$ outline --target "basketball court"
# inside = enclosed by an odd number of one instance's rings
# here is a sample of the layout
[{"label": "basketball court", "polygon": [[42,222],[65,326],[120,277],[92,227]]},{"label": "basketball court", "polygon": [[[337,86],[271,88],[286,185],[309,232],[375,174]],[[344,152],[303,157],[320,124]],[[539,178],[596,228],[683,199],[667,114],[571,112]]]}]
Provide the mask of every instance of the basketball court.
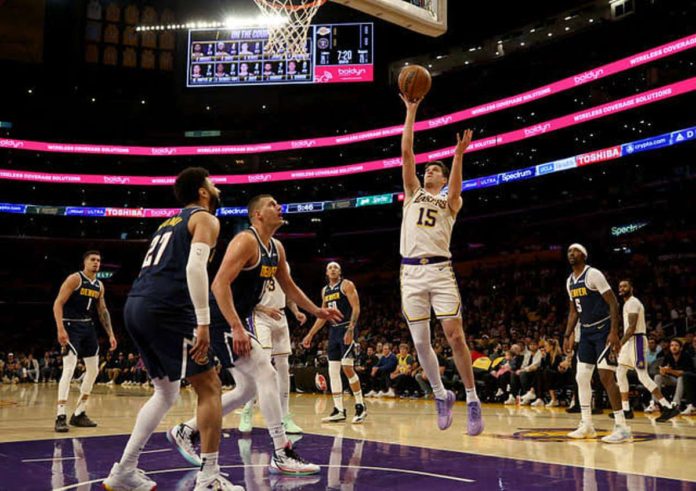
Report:
[{"label": "basketball court", "polygon": [[[613,425],[608,412],[594,417],[598,438],[579,441],[566,436],[578,426],[579,414],[567,414],[564,408],[545,408],[483,404],[485,431],[481,436],[467,437],[465,402],[456,402],[454,424],[446,431],[437,430],[435,401],[403,398],[366,398],[368,417],[364,424],[320,422],[333,407],[330,394],[291,393],[290,410],[304,433],[290,438],[303,457],[322,466],[318,476],[294,477],[273,475],[267,470],[273,448],[260,411],[255,412],[252,434],[238,432],[239,412],[224,417],[219,465],[234,483],[244,485],[247,490],[344,489],[512,490],[545,489],[667,491],[696,489],[696,416],[678,416],[666,423],[656,423],[657,416],[636,412],[636,418],[630,421],[634,443],[617,445],[602,444],[600,438],[610,433]],[[56,384],[14,384],[0,384],[0,490],[85,490],[98,488],[120,456],[142,404],[153,394],[150,388],[97,385],[89,400],[89,414],[99,425],[95,428],[71,428],[68,434],[55,434]],[[206,65],[205,45],[216,42],[212,33],[225,27],[216,24],[187,26],[188,32],[187,88],[253,84],[255,76],[272,83],[279,70],[285,70],[282,80],[290,84],[362,81],[372,81],[374,58],[371,27],[358,23],[330,29],[310,26],[314,15],[327,1],[287,0],[253,0],[265,15],[288,15],[291,23],[270,27],[274,53],[260,74],[246,75],[254,67],[222,66],[214,77],[212,64]],[[165,431],[195,414],[196,396],[188,387],[145,447],[139,466],[165,490],[189,490],[194,486],[197,469],[189,465],[165,437]],[[439,37],[459,21],[448,16],[446,0],[411,2],[401,0],[331,0],[345,6],[426,36]],[[354,45],[342,44],[328,55],[353,61],[345,69],[322,68],[322,58],[309,60],[306,47],[324,46],[355,36]],[[69,405],[79,396],[78,385],[72,384]],[[524,138],[547,131],[540,126],[530,129]],[[138,32],[158,31],[160,26],[142,25]],[[253,38],[247,46],[235,45],[234,49],[254,51]],[[214,56],[220,56],[232,47],[222,45]],[[312,145],[296,141],[292,149]],[[352,396],[346,396],[346,407],[352,408]],[[564,170],[557,161],[551,172]],[[431,127],[443,124],[434,120]]]},{"label": "basketball court", "polygon": [[[572,441],[565,435],[577,426],[578,416],[565,414],[565,410],[494,405],[484,406],[486,430],[480,437],[466,437],[466,408],[457,402],[453,427],[444,432],[437,431],[434,401],[399,399],[366,399],[369,417],[363,425],[319,423],[332,404],[330,396],[294,393],[289,401],[296,421],[306,433],[291,438],[305,456],[323,467],[320,475],[301,478],[270,476],[267,469],[272,445],[260,414],[256,413],[252,435],[237,432],[238,415],[225,417],[220,464],[233,482],[247,485],[247,489],[422,489],[547,489],[550,485],[577,489],[650,490],[677,490],[696,489],[696,470],[689,464],[696,449],[696,417],[678,417],[666,424],[654,423],[656,416],[639,414],[631,421],[635,442],[623,445],[607,445],[598,441]],[[1,386],[0,390],[0,424],[3,489],[17,489],[13,483],[21,483],[21,489],[89,489],[103,481],[124,446],[140,406],[151,394],[151,389],[96,387],[89,411],[99,422],[97,429],[73,428],[67,436],[56,437],[52,427],[55,404],[55,385]],[[181,399],[147,445],[142,458],[142,467],[157,480],[159,489],[190,489],[197,469],[189,466],[166,440],[164,431],[193,414],[196,400],[192,390],[183,390]],[[611,421],[607,414],[594,416],[600,438],[611,430]]]}]

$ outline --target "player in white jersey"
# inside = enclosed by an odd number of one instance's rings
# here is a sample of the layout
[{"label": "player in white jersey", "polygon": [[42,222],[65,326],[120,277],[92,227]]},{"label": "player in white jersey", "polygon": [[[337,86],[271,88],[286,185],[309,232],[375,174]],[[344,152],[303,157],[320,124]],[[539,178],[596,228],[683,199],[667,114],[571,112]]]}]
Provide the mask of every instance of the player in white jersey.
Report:
[{"label": "player in white jersey", "polygon": [[678,415],[680,409],[671,405],[663,395],[659,387],[649,376],[647,362],[647,343],[644,305],[633,294],[633,286],[631,280],[622,280],[619,284],[619,295],[624,298],[623,312],[624,334],[621,340],[621,347],[618,359],[618,366],[616,374],[617,380],[621,394],[622,408],[627,419],[633,419],[633,413],[629,404],[629,384],[627,374],[629,369],[634,369],[641,384],[651,392],[655,401],[659,402],[662,412],[656,421],[664,422]]},{"label": "player in white jersey", "polygon": [[[300,311],[295,303],[287,299],[284,292],[273,276],[266,284],[261,301],[254,310],[253,317],[253,323],[259,341],[265,352],[270,355],[278,375],[278,386],[281,399],[282,420],[287,434],[300,434],[304,431],[294,421],[289,411],[290,376],[289,359],[291,352],[290,336],[288,322],[284,310],[286,306],[293,314],[301,326],[308,320],[304,313]],[[252,400],[246,403],[242,412],[238,429],[243,433],[249,433],[252,429],[253,406],[256,401]]]},{"label": "player in white jersey", "polygon": [[[402,257],[401,276],[402,309],[409,326],[419,360],[433,389],[438,413],[438,426],[443,431],[452,424],[452,408],[457,397],[453,392],[444,389],[436,355],[432,347],[430,327],[431,307],[440,321],[453,354],[455,364],[465,386],[468,411],[468,435],[478,435],[484,430],[480,402],[476,393],[471,357],[464,334],[461,316],[461,299],[451,262],[450,241],[456,217],[462,206],[462,165],[463,155],[472,139],[471,129],[458,134],[451,171],[441,162],[429,162],[426,167],[423,187],[417,176],[413,148],[415,119],[420,100],[409,101],[401,95],[407,109],[402,141],[402,168],[405,199],[402,218],[400,252]],[[447,192],[443,193],[444,186],[448,186]]]}]

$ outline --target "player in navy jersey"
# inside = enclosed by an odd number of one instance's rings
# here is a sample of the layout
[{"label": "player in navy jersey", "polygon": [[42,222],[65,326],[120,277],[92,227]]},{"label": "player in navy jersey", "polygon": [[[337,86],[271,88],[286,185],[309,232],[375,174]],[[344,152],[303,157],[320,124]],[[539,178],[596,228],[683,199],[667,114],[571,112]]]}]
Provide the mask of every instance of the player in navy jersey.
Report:
[{"label": "player in navy jersey", "polygon": [[[358,424],[364,421],[367,414],[363,399],[359,377],[353,368],[354,360],[354,347],[355,329],[360,311],[359,295],[353,282],[342,277],[341,266],[335,262],[331,262],[327,265],[326,274],[329,283],[322,289],[322,307],[335,307],[343,314],[343,321],[338,323],[331,323],[329,329],[328,357],[329,361],[329,375],[332,394],[334,402],[334,409],[330,415],[322,419],[323,422],[338,422],[346,420],[346,411],[343,404],[343,388],[341,374],[341,367],[348,380],[355,399],[355,415],[352,422]],[[318,318],[303,341],[303,346],[309,349],[314,336],[324,325],[326,321]]]},{"label": "player in navy jersey", "polygon": [[[297,286],[290,275],[283,245],[272,236],[283,223],[281,207],[271,195],[261,195],[253,198],[247,207],[252,227],[236,235],[229,245],[212,285],[215,301],[212,305],[211,337],[214,351],[224,368],[230,368],[236,384],[235,389],[222,395],[223,414],[228,414],[256,396],[274,444],[274,452],[269,471],[277,474],[304,475],[319,473],[319,466],[306,462],[295,453],[283,427],[281,404],[276,372],[255,335],[252,313],[260,301],[267,282],[274,277],[289,299],[310,313],[318,317],[340,322],[341,314],[337,309],[318,308]],[[200,417],[178,425],[168,432],[168,438],[189,462],[195,465],[199,462],[193,443],[195,432],[200,430]]]},{"label": "player in navy jersey", "polygon": [[79,357],[83,358],[86,370],[80,389],[81,394],[74,412],[70,419],[70,425],[80,427],[92,427],[97,426],[87,415],[85,411],[87,402],[98,373],[98,344],[94,319],[97,314],[103,327],[109,336],[110,350],[115,350],[117,346],[105,300],[104,286],[97,277],[101,262],[101,256],[98,251],[90,250],[83,255],[83,270],[68,276],[62,285],[53,306],[53,312],[57,327],[58,340],[63,350],[63,371],[58,389],[57,414],[55,425],[55,432],[69,432],[65,408],[68,397],[70,385]]},{"label": "player in navy jersey", "polygon": [[578,386],[578,395],[582,418],[579,428],[567,435],[575,439],[596,438],[596,432],[592,422],[591,409],[591,400],[592,396],[591,379],[596,365],[601,381],[609,397],[615,420],[615,427],[612,433],[602,438],[605,443],[620,443],[633,440],[622,409],[620,392],[616,380],[617,356],[620,345],[618,333],[619,323],[619,308],[617,300],[604,275],[598,270],[586,264],[588,254],[586,248],[580,244],[575,243],[568,248],[568,259],[573,271],[567,281],[566,287],[570,299],[568,320],[565,335],[564,346],[566,353],[571,354],[573,347],[575,327],[579,320],[581,328],[580,340],[578,346],[576,379]]},{"label": "player in navy jersey", "polygon": [[186,378],[197,392],[197,414],[200,424],[202,462],[196,480],[195,490],[239,490],[244,488],[233,485],[222,476],[217,462],[221,433],[221,386],[209,352],[210,332],[209,286],[207,269],[208,261],[219,236],[219,223],[214,214],[220,203],[219,191],[212,183],[205,168],[188,168],[178,175],[174,188],[177,199],[185,207],[176,215],[163,222],[153,235],[139,275],[133,285],[124,309],[124,317],[126,328],[137,346],[155,389],[154,394],[139,411],[135,425],[120,461],[115,463],[108,478],[103,483],[107,490],[150,490],[156,488],[156,483],[136,468],[140,453],[157,426],[178,398],[181,379]]}]

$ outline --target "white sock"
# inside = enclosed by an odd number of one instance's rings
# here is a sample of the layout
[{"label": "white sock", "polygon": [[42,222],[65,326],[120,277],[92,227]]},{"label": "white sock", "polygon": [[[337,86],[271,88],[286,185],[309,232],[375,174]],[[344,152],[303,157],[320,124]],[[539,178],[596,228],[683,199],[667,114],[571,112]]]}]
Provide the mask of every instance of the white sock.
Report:
[{"label": "white sock", "polygon": [[[363,395],[360,386],[360,380],[358,375],[356,373],[349,379],[349,383],[353,392],[355,398],[356,404],[364,405],[363,399]],[[353,386],[358,385],[358,391],[353,390]]]},{"label": "white sock", "polygon": [[581,417],[582,421],[591,426],[592,424],[591,406],[581,406]]},{"label": "white sock", "polygon": [[57,416],[65,416],[66,414],[66,404],[64,403],[60,403],[58,404],[57,405]]},{"label": "white sock", "polygon": [[78,401],[78,404],[74,412],[74,415],[77,416],[85,412],[87,400],[88,399],[83,396],[85,395],[81,395]]},{"label": "white sock", "polygon": [[282,424],[278,424],[273,426],[274,427],[269,426],[269,433],[273,441],[274,447],[275,450],[279,450],[284,449],[287,445],[289,441],[286,434]]},{"label": "white sock", "polygon": [[332,395],[333,395],[334,405],[339,411],[343,411],[344,407],[342,398],[343,390],[341,368],[341,361],[329,361],[329,377]]},{"label": "white sock", "polygon": [[671,408],[671,405],[667,399],[663,397],[659,401],[660,405],[665,408]]},{"label": "white sock", "polygon": [[465,388],[466,394],[466,399],[467,403],[476,402],[480,402],[476,392],[476,388],[475,387],[470,389],[469,388]]},{"label": "white sock", "polygon": [[626,426],[626,422],[624,414],[622,410],[618,410],[620,411],[614,411],[614,418],[616,426],[620,426],[624,427]]},{"label": "white sock", "polygon": [[361,390],[354,393],[356,404],[364,405],[364,401],[362,392]]},{"label": "white sock", "polygon": [[432,388],[435,397],[442,400],[446,398],[447,393],[442,383],[437,356],[432,347],[431,342],[431,333],[429,321],[421,321],[409,323],[409,329],[411,333],[418,356],[418,360],[424,371]]},{"label": "white sock", "polygon": [[336,408],[340,411],[344,411],[343,398],[342,392],[341,394],[333,394],[333,399],[335,408]]},{"label": "white sock", "polygon": [[132,469],[136,468],[140,454],[152,434],[162,420],[164,416],[177,400],[179,394],[180,380],[172,382],[167,379],[152,379],[155,390],[154,395],[143,405],[138,414],[135,424],[120,460],[120,466],[125,469]]},{"label": "white sock", "polygon": [[277,374],[278,386],[278,390],[280,395],[281,409],[283,417],[288,416],[289,408],[290,377],[288,355],[278,355],[273,358]]},{"label": "white sock", "polygon": [[622,410],[625,411],[629,411],[630,409],[630,405],[628,400],[624,401],[622,399]]},{"label": "white sock", "polygon": [[219,474],[220,470],[218,463],[218,458],[219,452],[214,452],[210,453],[200,453],[201,463],[200,474],[205,478],[209,478],[215,476]]}]

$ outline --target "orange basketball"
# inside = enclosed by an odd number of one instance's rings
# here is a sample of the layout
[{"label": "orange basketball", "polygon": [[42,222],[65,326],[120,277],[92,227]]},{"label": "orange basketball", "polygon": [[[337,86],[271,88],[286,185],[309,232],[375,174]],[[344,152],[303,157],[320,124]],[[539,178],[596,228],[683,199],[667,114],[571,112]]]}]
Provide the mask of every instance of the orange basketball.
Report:
[{"label": "orange basketball", "polygon": [[432,83],[431,75],[427,69],[418,65],[411,65],[403,68],[399,74],[398,83],[401,93],[410,101],[412,101],[423,98],[430,90]]}]

